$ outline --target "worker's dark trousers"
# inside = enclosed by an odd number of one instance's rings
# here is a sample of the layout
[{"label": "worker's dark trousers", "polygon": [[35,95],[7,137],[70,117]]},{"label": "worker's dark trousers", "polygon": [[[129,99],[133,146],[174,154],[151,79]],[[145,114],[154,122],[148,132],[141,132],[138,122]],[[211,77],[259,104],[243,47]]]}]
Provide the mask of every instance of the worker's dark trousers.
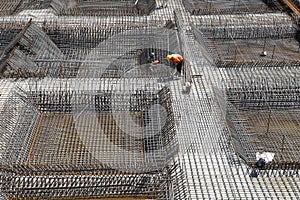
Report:
[{"label": "worker's dark trousers", "polygon": [[181,74],[183,62],[182,60],[181,62],[177,63],[176,68],[177,72],[180,74]]}]

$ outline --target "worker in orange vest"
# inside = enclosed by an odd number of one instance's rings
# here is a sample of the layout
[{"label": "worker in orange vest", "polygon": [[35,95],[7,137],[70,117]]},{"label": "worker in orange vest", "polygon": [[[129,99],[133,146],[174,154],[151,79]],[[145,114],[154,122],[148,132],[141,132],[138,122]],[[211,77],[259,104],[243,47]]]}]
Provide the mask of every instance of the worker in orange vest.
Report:
[{"label": "worker in orange vest", "polygon": [[183,61],[183,57],[181,55],[177,54],[171,54],[167,55],[166,59],[171,61],[176,64],[176,71],[175,76],[176,74],[178,78],[179,76],[180,78],[182,69]]}]

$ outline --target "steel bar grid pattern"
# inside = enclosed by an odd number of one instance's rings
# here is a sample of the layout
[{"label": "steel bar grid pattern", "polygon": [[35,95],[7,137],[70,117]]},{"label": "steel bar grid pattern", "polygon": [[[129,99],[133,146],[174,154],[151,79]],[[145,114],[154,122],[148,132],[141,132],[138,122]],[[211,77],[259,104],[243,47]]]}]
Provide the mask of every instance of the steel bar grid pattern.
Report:
[{"label": "steel bar grid pattern", "polygon": [[29,9],[35,9],[33,10],[44,9],[48,9],[52,10],[58,15],[96,15],[109,16],[114,15],[118,16],[131,15],[147,15],[151,13],[155,9],[156,5],[155,0],[138,0],[140,1],[132,0],[119,0],[115,1],[97,0],[40,0],[13,0],[9,1],[1,0],[0,3],[1,4],[0,9],[1,12],[0,15],[12,15],[20,13]]},{"label": "steel bar grid pattern", "polygon": [[119,15],[146,15],[150,14],[150,12],[154,10],[156,6],[155,0],[138,0],[140,1],[132,0],[120,0],[116,1],[96,0],[68,0],[70,1],[51,0],[50,6],[57,14],[62,15],[100,15],[104,16]]},{"label": "steel bar grid pattern", "polygon": [[[147,16],[124,16],[120,10],[111,15],[104,11],[87,17],[82,13],[64,13],[71,16],[61,16],[59,4],[56,11],[50,10],[24,11],[15,16],[3,17],[0,26],[3,32],[1,47],[3,64],[14,63],[30,72],[28,60],[45,70],[44,74],[16,73],[13,79],[0,79],[0,130],[1,182],[0,186],[3,199],[135,199],[296,199],[300,196],[298,159],[299,109],[299,69],[297,48],[298,30],[291,17],[283,13],[272,13],[272,7],[259,9],[237,10],[244,15],[191,15],[184,5],[187,1],[169,0],[167,8],[157,8]],[[226,67],[216,67],[217,54],[212,53],[217,48],[237,55],[229,42],[238,40],[242,46],[248,36],[266,42],[265,48],[275,40],[291,42],[292,54],[276,51],[284,47],[285,43],[278,43],[271,62],[272,51],[266,49],[268,62],[248,62],[246,50],[240,62],[226,63]],[[170,53],[181,53],[184,57],[184,76],[179,80],[172,78],[172,65],[163,58]],[[274,161],[262,169],[256,169],[255,156],[256,151],[271,151],[276,153]],[[149,52],[155,52],[162,61],[159,65],[153,66],[146,62]],[[18,64],[9,58],[16,58],[14,49],[21,51],[28,59]],[[61,66],[59,72],[46,71],[50,64]],[[209,42],[209,33],[215,34],[211,37],[215,41],[214,49]],[[25,43],[33,40],[33,35],[43,38],[34,43]],[[156,5],[162,5],[163,1],[158,0]],[[158,138],[152,131],[160,133]],[[26,48],[20,46],[22,40]],[[67,1],[56,1],[63,4]],[[257,53],[262,53],[263,47]]]},{"label": "steel bar grid pattern", "polygon": [[[195,22],[199,24],[205,23],[203,25],[193,26],[193,32],[198,41],[206,47],[210,53],[217,67],[245,67],[249,66],[270,67],[295,66],[299,66],[300,55],[299,52],[299,28],[294,25],[291,21],[285,20],[284,15],[283,17],[279,22],[275,22],[276,18],[261,21],[259,25],[255,23],[247,24],[244,22],[235,21],[227,23],[225,22],[212,22],[213,18],[207,18],[201,19],[201,22]],[[274,19],[274,25],[269,23]],[[257,15],[257,19],[261,18]],[[222,17],[217,20],[222,20]]]},{"label": "steel bar grid pattern", "polygon": [[185,0],[187,1],[183,1],[185,7],[191,14],[196,15],[200,15],[211,14],[209,15],[218,14],[241,13],[254,13],[273,12],[273,11],[278,9],[279,3],[275,0],[257,0],[253,1],[243,0],[235,0],[231,1],[223,0],[201,0],[203,1],[197,0]]},{"label": "steel bar grid pattern", "polygon": [[[153,21],[147,24],[148,20],[129,17],[127,22],[125,19],[117,19],[110,22],[99,20],[88,26],[90,19],[81,20],[80,22],[74,20],[75,25],[69,20],[62,28],[62,23],[66,21],[48,21],[41,24],[35,24],[30,21],[25,25],[19,25],[17,30],[12,29],[12,38],[10,42],[4,34],[3,37],[7,45],[2,51],[2,64],[1,68],[3,77],[42,77],[46,76],[57,77],[122,77],[126,76],[133,77],[146,77],[150,78],[159,76],[167,78],[172,77],[172,69],[168,66],[171,64],[164,59],[165,55],[178,48],[178,43],[174,42],[170,43],[169,39],[176,38],[176,31],[167,28],[165,23]],[[155,67],[147,63],[147,58],[150,52],[155,52],[161,63]],[[6,31],[10,26],[9,22],[2,26]]]},{"label": "steel bar grid pattern", "polygon": [[[139,89],[137,85],[130,87],[119,80],[114,90],[106,90],[102,91],[96,88],[106,87],[104,83],[100,84],[99,80],[91,81],[81,80],[81,88],[90,88],[90,90],[71,90],[79,79],[72,82],[62,80],[58,83],[49,81],[41,82],[28,82],[26,88],[18,87],[12,91],[3,108],[1,129],[4,134],[1,140],[6,143],[2,150],[1,168],[5,170],[2,181],[8,184],[1,189],[16,198],[50,196],[74,196],[91,197],[95,196],[110,197],[134,196],[146,198],[164,199],[168,198],[168,187],[177,181],[183,182],[178,166],[175,162],[175,156],[178,150],[170,89],[165,86],[156,91],[150,86]],[[86,191],[77,188],[94,188],[97,184],[98,188],[85,195]],[[62,188],[49,194],[46,193],[52,188]],[[69,184],[75,184],[72,192],[68,192]],[[177,180],[169,180],[167,176],[175,176]],[[16,127],[12,130],[10,123],[14,123]],[[183,192],[173,195],[184,196]],[[13,109],[10,105],[14,105],[18,109]],[[75,182],[80,179],[83,183]],[[105,188],[100,189],[104,183]],[[76,178],[76,174],[82,175]],[[7,119],[11,119],[8,124]],[[16,174],[11,177],[11,173]]]},{"label": "steel bar grid pattern", "polygon": [[235,69],[220,70],[226,83],[224,85],[224,90],[226,94],[222,94],[217,98],[226,98],[227,103],[223,100],[219,100],[224,108],[224,113],[236,151],[249,165],[255,167],[256,158],[255,154],[258,152],[274,152],[276,156],[273,162],[268,165],[265,169],[297,169],[298,165],[297,140],[299,132],[299,73],[297,68],[283,68],[278,71],[271,69],[264,69],[256,68],[254,73],[246,74],[248,69],[243,69],[237,73]]}]

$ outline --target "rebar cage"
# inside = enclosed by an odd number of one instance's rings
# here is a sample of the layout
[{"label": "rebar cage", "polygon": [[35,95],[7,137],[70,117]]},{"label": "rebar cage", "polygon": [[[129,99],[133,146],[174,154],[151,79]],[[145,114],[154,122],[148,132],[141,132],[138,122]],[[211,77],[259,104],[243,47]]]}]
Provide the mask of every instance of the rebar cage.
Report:
[{"label": "rebar cage", "polygon": [[[299,97],[299,19],[280,6],[293,1],[216,1],[148,0],[99,1],[56,0],[24,1],[1,1],[3,14],[0,23],[0,149],[0,199],[174,199],[265,199],[297,199],[299,195]],[[180,53],[184,58],[182,77],[173,76],[174,66],[164,58],[171,53]],[[256,152],[275,152],[274,160],[259,169],[256,164]],[[159,63],[152,63],[152,52]]]},{"label": "rebar cage", "polygon": [[142,0],[138,1],[134,0],[117,0],[113,1],[99,0],[40,0],[17,0],[7,1],[3,0],[0,2],[1,6],[0,8],[1,12],[0,16],[1,15],[13,15],[31,9],[39,10],[37,9],[47,9],[51,10],[57,15],[96,15],[107,16],[116,15],[120,16],[131,15],[148,15],[155,9],[156,5],[155,0]]},{"label": "rebar cage", "polygon": [[300,131],[299,127],[299,96],[299,77],[296,68],[281,69],[281,76],[277,78],[263,76],[265,70],[256,68],[257,73],[252,73],[252,77],[244,78],[239,77],[242,73],[239,76],[234,69],[226,71],[229,76],[225,87],[224,94],[217,96],[221,105],[228,128],[230,132],[230,137],[236,152],[251,167],[256,168],[256,161],[257,163],[256,153],[270,152],[275,153],[274,160],[261,169],[270,170],[295,170],[299,169],[299,158],[298,153],[299,149],[297,140],[298,140]]},{"label": "rebar cage", "polygon": [[[241,21],[237,15],[237,19],[233,21],[224,21],[221,17],[217,18],[203,18],[193,26],[193,32],[198,42],[206,47],[217,67],[272,67],[299,66],[300,55],[299,28],[294,24],[292,20],[285,17],[279,21],[276,19],[280,16],[276,14],[268,19],[263,19],[261,15],[256,15],[245,17],[239,16],[246,21]],[[246,23],[250,18],[259,20],[259,26],[256,22],[252,22],[252,24]]]},{"label": "rebar cage", "polygon": [[[177,35],[175,30],[167,28],[166,24],[153,22],[149,25],[146,20],[138,21],[133,17],[131,23],[125,21],[113,21],[110,23],[98,21],[96,24],[88,25],[89,18],[78,23],[76,20],[68,21],[45,21],[39,25],[31,22],[17,26],[6,22],[2,25],[3,29],[2,33],[3,47],[0,66],[2,77],[10,78],[17,77],[74,77],[106,77],[117,78],[126,76],[129,77],[157,77],[168,78],[172,77],[173,70],[170,64],[165,58],[166,55],[178,49],[178,43],[168,41],[176,39]],[[159,64],[154,66],[147,62],[150,52],[156,53],[156,59],[160,60]],[[8,32],[11,37],[6,37]],[[72,22],[77,23],[75,26]],[[64,27],[60,26],[64,23]]]},{"label": "rebar cage", "polygon": [[[7,145],[1,145],[1,168],[4,172],[1,180],[7,184],[1,190],[17,198],[46,196],[45,192],[51,188],[59,188],[68,183],[81,184],[74,182],[78,179],[89,179],[90,183],[83,182],[81,186],[87,189],[94,184],[106,184],[106,189],[99,187],[88,196],[141,196],[146,198],[164,199],[168,193],[168,177],[174,172],[179,173],[176,158],[178,148],[170,90],[166,87],[159,88],[155,85],[138,88],[135,84],[130,87],[130,83],[125,80],[120,81],[114,85],[113,89],[99,81],[80,81],[80,86],[72,81],[62,81],[58,83],[49,80],[47,81],[29,83],[26,87],[17,87],[8,97],[1,113],[1,128],[2,136],[1,141]],[[83,197],[85,192],[74,189],[69,195],[68,187],[56,191],[66,195]],[[24,192],[24,184],[29,191]],[[61,195],[53,192],[52,196]],[[61,180],[54,185],[53,181]],[[138,188],[133,185],[139,184]],[[76,174],[81,175],[76,178]],[[22,192],[18,191],[22,187]]]},{"label": "rebar cage", "polygon": [[241,0],[225,1],[227,0],[214,0],[216,1],[206,0],[201,1],[197,0],[185,0],[187,1],[183,1],[183,3],[186,9],[193,15],[205,15],[226,14],[230,14],[235,13],[233,14],[248,13],[261,13],[272,12],[276,11],[281,10],[281,7],[279,3],[275,0],[257,0],[253,1]]}]

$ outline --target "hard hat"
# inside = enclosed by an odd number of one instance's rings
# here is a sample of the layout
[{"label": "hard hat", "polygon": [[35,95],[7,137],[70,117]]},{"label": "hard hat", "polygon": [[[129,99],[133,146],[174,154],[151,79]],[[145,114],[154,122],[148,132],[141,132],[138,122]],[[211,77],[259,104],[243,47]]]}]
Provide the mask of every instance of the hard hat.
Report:
[{"label": "hard hat", "polygon": [[152,52],[151,54],[150,52],[150,56],[153,57],[155,56],[155,53]]},{"label": "hard hat", "polygon": [[172,55],[167,55],[166,59],[169,60],[173,59],[172,58]]}]

